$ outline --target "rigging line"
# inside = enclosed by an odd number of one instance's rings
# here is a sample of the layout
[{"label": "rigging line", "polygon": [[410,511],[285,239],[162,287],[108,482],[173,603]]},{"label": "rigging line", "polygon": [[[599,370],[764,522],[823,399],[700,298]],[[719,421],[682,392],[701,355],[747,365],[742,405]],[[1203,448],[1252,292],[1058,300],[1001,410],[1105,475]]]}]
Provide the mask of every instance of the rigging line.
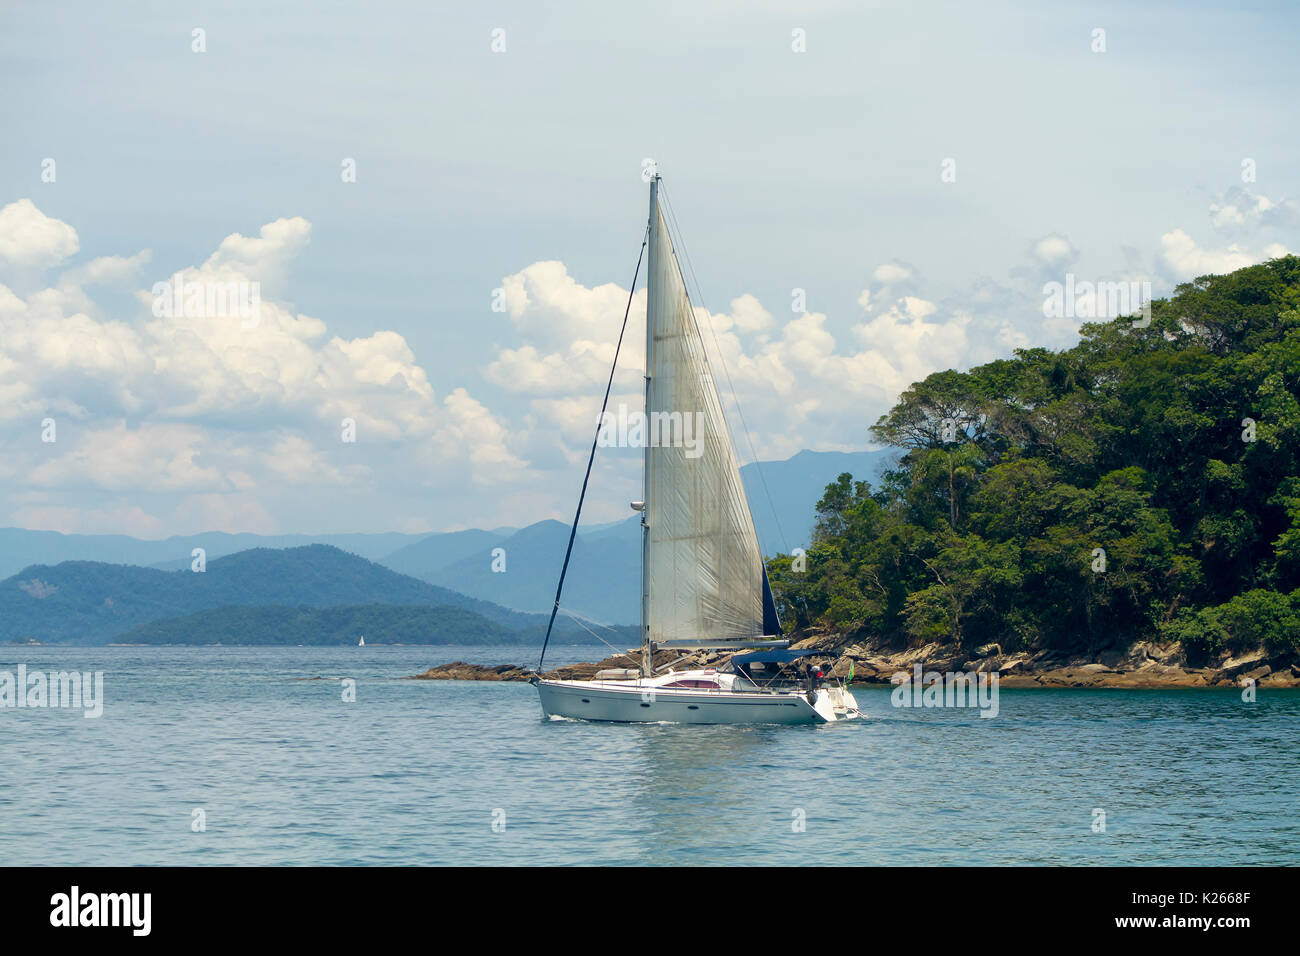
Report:
[{"label": "rigging line", "polygon": [[544,641],[539,658],[538,673],[542,673],[544,658],[560,603],[563,585],[569,564],[589,480],[617,366],[618,358],[625,333],[636,284],[651,229],[647,225],[630,290],[627,305],[599,417],[570,534]]},{"label": "rigging line", "polygon": [[599,627],[617,633],[619,629],[617,626],[598,621],[590,617],[578,613],[568,608],[560,609],[569,616],[576,620],[580,620],[596,627]]},{"label": "rigging line", "polygon": [[598,634],[586,626],[581,618],[566,608],[567,609],[561,609],[581,627],[611,650],[615,651],[616,655],[630,657],[625,650],[620,650],[611,644]]},{"label": "rigging line", "polygon": [[[720,363],[723,368],[732,397],[757,473],[771,512],[785,553],[790,551],[779,517],[756,452],[738,396],[713,325],[709,322],[709,328]],[[668,191],[661,179],[660,183],[673,230],[682,249],[683,256],[700,300],[700,305],[708,311],[703,292],[687,249],[684,236],[676,218]],[[694,312],[692,308],[692,320],[695,321]],[[697,332],[700,325],[696,322]]]}]

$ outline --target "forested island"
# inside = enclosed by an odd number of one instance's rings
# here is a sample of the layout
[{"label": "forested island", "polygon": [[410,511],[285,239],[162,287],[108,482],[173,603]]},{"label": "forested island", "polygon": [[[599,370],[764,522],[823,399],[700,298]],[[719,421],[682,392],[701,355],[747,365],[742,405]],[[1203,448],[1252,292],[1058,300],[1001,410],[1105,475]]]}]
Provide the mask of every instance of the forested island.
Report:
[{"label": "forested island", "polygon": [[[371,644],[541,644],[548,616],[517,611],[412,578],[335,547],[317,544],[287,549],[255,548],[214,559],[200,573],[191,569],[173,571],[89,561],[67,561],[54,565],[32,565],[0,584],[0,643],[308,645],[357,644],[363,635]],[[562,645],[590,641],[588,629],[574,620],[558,620],[553,639]],[[617,640],[637,639],[637,627],[613,627],[609,633]]]},{"label": "forested island", "polygon": [[1152,305],[1150,322],[1132,316],[1083,326],[1079,344],[1061,352],[1034,347],[966,372],[940,371],[915,384],[869,429],[872,439],[900,450],[899,464],[875,488],[844,473],[817,505],[818,523],[807,555],[780,555],[769,562],[769,575],[787,628],[811,643],[894,656],[927,646],[954,661],[1082,662],[1163,660],[1178,668],[1227,668],[1220,679],[1248,671],[1232,662],[1245,659],[1259,678],[1295,679],[1300,624],[1300,258],[1289,256],[1220,276],[1202,277]]}]

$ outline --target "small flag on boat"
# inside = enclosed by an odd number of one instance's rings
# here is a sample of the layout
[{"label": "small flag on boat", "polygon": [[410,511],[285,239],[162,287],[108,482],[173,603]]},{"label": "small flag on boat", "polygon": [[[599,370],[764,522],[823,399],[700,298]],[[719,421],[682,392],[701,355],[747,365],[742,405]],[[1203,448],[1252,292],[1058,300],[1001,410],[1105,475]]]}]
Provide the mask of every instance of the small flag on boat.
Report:
[{"label": "small flag on boat", "polygon": [[850,661],[850,666],[847,679],[847,682],[852,682],[854,674],[855,662],[852,658]]}]

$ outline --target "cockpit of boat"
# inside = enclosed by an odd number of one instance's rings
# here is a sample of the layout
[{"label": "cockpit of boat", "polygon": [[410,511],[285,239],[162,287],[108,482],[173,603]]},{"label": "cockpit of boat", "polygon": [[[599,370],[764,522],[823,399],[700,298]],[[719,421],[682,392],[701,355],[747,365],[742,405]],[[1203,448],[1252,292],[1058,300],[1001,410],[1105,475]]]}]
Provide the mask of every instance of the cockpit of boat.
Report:
[{"label": "cockpit of boat", "polygon": [[768,687],[807,683],[810,679],[820,683],[825,677],[822,666],[800,660],[821,653],[815,649],[795,650],[784,649],[734,655],[729,664],[734,673],[759,687]]}]

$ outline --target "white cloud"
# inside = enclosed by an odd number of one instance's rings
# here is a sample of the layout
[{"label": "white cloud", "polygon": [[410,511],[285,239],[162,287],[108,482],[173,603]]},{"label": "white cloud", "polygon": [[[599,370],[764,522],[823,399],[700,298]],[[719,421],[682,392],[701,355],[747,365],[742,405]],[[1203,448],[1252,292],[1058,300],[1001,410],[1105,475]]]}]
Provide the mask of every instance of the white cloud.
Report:
[{"label": "white cloud", "polygon": [[130,429],[123,421],[91,429],[80,429],[66,421],[57,433],[58,441],[45,445],[50,457],[29,470],[29,484],[35,488],[96,489],[132,492],[166,492],[212,490],[222,483],[221,471],[198,463],[205,434],[196,425],[145,423]]},{"label": "white cloud", "polygon": [[[556,393],[603,384],[607,380],[628,299],[628,291],[611,282],[589,289],[575,280],[560,261],[537,262],[503,280],[507,312],[516,333],[529,341],[523,347],[499,349],[496,357],[484,372],[488,381],[508,391],[535,394]],[[640,374],[644,353],[642,337],[626,335],[619,357],[620,381],[633,382]],[[645,314],[644,286],[633,299],[632,312]]]},{"label": "white cloud", "polygon": [[1234,186],[1212,201],[1209,208],[1212,226],[1225,233],[1244,233],[1264,227],[1281,227],[1294,226],[1300,223],[1300,203],[1290,199],[1272,200],[1262,194],[1250,191],[1240,186]]},{"label": "white cloud", "polygon": [[1177,281],[1185,280],[1208,274],[1225,273],[1261,262],[1265,260],[1287,254],[1286,247],[1278,243],[1268,244],[1260,253],[1252,253],[1234,243],[1220,249],[1209,249],[1201,247],[1190,235],[1181,229],[1175,229],[1161,236],[1158,262],[1163,271]]},{"label": "white cloud", "polygon": [[212,278],[223,279],[231,277],[259,281],[266,287],[273,287],[283,279],[285,266],[310,242],[311,224],[302,217],[280,218],[262,226],[257,237],[247,237],[235,232],[225,238],[217,250],[202,264],[201,271]]},{"label": "white cloud", "polygon": [[876,381],[896,395],[913,382],[939,369],[962,365],[967,358],[968,347],[966,330],[971,320],[968,313],[952,312],[939,319],[931,320],[939,310],[937,304],[918,297],[905,296],[867,321],[860,322],[853,328],[854,336],[870,353],[884,360],[877,366]]},{"label": "white cloud", "polygon": [[[828,327],[825,313],[790,313],[784,322],[750,293],[735,297],[726,313],[696,312],[725,403],[733,384],[750,425],[753,448],[739,433],[738,416],[729,417],[741,458],[787,456],[805,447],[858,449],[868,442],[865,428],[909,383],[939,368],[962,362],[970,316],[958,313],[938,317],[939,305],[918,296],[891,294],[889,285],[910,282],[915,271],[899,263],[888,263],[876,270],[884,286],[863,292],[859,303],[887,302],[880,315],[853,327],[857,347],[844,348]],[[584,460],[627,297],[627,290],[608,285],[589,290],[574,280],[560,263],[537,263],[502,282],[512,293],[511,317],[521,341],[499,349],[484,374],[505,390],[531,395],[530,413],[518,438],[528,447],[544,440],[561,445],[564,461],[578,466]],[[625,339],[622,375],[611,402],[640,407],[641,334]],[[555,332],[568,329],[569,341]]]},{"label": "white cloud", "polygon": [[460,454],[466,456],[472,465],[471,474],[474,481],[482,485],[497,485],[525,480],[527,464],[510,450],[511,438],[509,432],[484,405],[475,399],[463,388],[455,388],[443,401],[447,413],[434,437],[434,445],[441,449],[455,449]]},{"label": "white cloud", "polygon": [[[1082,252],[1064,233],[1051,232],[1029,243],[1023,261],[1009,269],[1007,283],[980,276],[965,289],[943,297],[924,294],[916,268],[894,259],[872,270],[872,284],[855,298],[862,311],[846,335],[822,312],[783,317],[783,310],[768,311],[752,294],[732,299],[730,314],[697,311],[721,391],[733,384],[747,417],[759,458],[787,455],[802,449],[860,448],[869,441],[866,427],[886,411],[905,387],[942,368],[968,368],[1028,346],[1067,347],[1076,341],[1080,318],[1043,318],[1043,276],[1059,279],[1081,259]],[[510,391],[531,396],[530,412],[517,433],[521,447],[535,448],[543,440],[559,443],[567,461],[585,460],[595,399],[604,383],[627,292],[611,284],[589,289],[577,282],[560,263],[542,261],[505,280],[517,339],[497,351],[486,372],[489,380]],[[1153,271],[1131,261],[1121,275],[1097,275],[1093,281],[1146,280],[1158,274],[1177,280],[1191,272],[1226,271],[1282,252],[1280,245],[1267,247],[1261,256],[1234,249],[1202,250],[1184,233],[1177,231],[1162,237]],[[638,373],[642,353],[636,336],[623,363]],[[747,440],[737,443],[742,460],[751,456]],[[618,381],[626,393],[635,375]]]},{"label": "white cloud", "polygon": [[123,505],[101,509],[53,505],[34,505],[19,508],[12,512],[9,519],[17,526],[30,529],[55,531],[66,534],[124,534],[145,539],[156,539],[168,536],[162,519],[137,506]]},{"label": "white cloud", "polygon": [[[588,289],[570,276],[565,265],[557,261],[540,261],[502,280],[508,315],[518,329],[550,343],[567,342],[595,337],[601,341],[608,340],[611,321],[615,323],[615,337],[627,303],[627,290],[612,282]],[[644,285],[637,295],[644,298]]]},{"label": "white cloud", "polygon": [[775,323],[775,319],[752,294],[746,293],[732,300],[730,313],[717,313],[712,316],[715,330],[720,332],[734,330],[744,334],[760,332],[771,328]]},{"label": "white cloud", "polygon": [[1033,258],[1048,268],[1057,269],[1066,267],[1078,258],[1079,251],[1066,236],[1053,233],[1036,240],[1031,246]]},{"label": "white cloud", "polygon": [[[254,237],[231,234],[200,264],[179,271],[184,284],[265,283],[256,323],[202,304],[192,315],[154,315],[153,276],[143,275],[150,253],[102,257],[65,269],[50,286],[33,291],[0,285],[0,432],[9,452],[0,459],[0,479],[10,523],[69,531],[120,531],[147,536],[208,530],[306,531],[390,528],[486,527],[564,517],[588,451],[628,295],[615,282],[585,287],[559,261],[539,261],[504,279],[504,335],[489,361],[438,392],[403,335],[385,329],[351,339],[331,335],[324,320],[294,310],[273,290],[311,239],[311,223],[292,217],[265,224]],[[1042,318],[1042,279],[1069,270],[1082,254],[1064,234],[1051,233],[1031,242],[1004,281],[981,276],[955,293],[940,295],[904,261],[882,262],[838,323],[823,312],[793,313],[784,300],[771,309],[750,293],[735,296],[724,313],[697,309],[706,348],[727,408],[733,384],[750,430],[729,414],[741,459],[785,457],[802,449],[857,449],[869,443],[868,428],[907,386],[942,368],[967,368],[1026,346],[1066,347],[1076,339],[1078,320]],[[1169,282],[1240,267],[1283,252],[1281,246],[1205,248],[1177,228],[1161,236],[1149,273],[1136,253],[1125,264],[1127,278],[1157,276]],[[636,408],[641,402],[645,290],[636,295],[610,402]],[[636,496],[636,456],[611,452],[598,459],[597,476],[619,503],[588,503],[593,521],[624,516],[623,497]],[[16,214],[56,237],[39,261],[57,265],[76,249],[76,233],[32,207]],[[95,300],[98,286],[127,282],[137,284],[135,313],[108,316]],[[48,416],[58,421],[58,442],[40,442],[40,422]],[[342,420],[355,421],[356,443],[342,440]],[[1272,208],[1255,201],[1251,213],[1263,222]],[[475,371],[491,388],[472,395]]]},{"label": "white cloud", "polygon": [[118,283],[135,278],[151,258],[151,250],[146,249],[130,257],[116,256],[100,257],[66,272],[60,278],[60,285],[82,286],[86,285]]},{"label": "white cloud", "polygon": [[879,265],[873,272],[873,278],[876,282],[888,285],[896,284],[913,278],[914,270],[909,266],[900,262],[890,262]]},{"label": "white cloud", "polygon": [[66,223],[43,214],[30,199],[22,199],[0,208],[0,265],[6,264],[22,268],[48,268],[65,260],[79,250],[79,242],[75,229]]},{"label": "white cloud", "polygon": [[[131,257],[102,257],[64,272],[56,285],[22,296],[0,285],[0,430],[10,450],[0,470],[9,486],[10,518],[43,526],[85,530],[117,517],[134,531],[275,530],[277,503],[294,502],[303,486],[382,496],[428,484],[454,489],[501,482],[504,474],[527,475],[528,463],[511,450],[513,435],[491,411],[460,387],[440,400],[403,336],[387,329],[352,339],[329,336],[325,322],[263,297],[255,324],[228,310],[200,308],[192,315],[155,315],[153,289],[137,291],[138,314],[107,319],[87,294],[85,286],[135,278],[150,258],[146,251]],[[184,284],[276,282],[310,238],[310,223],[297,218],[268,223],[252,238],[232,233],[200,266],[180,270]],[[57,441],[42,443],[40,423],[47,417],[56,421]],[[34,208],[18,211],[25,222],[54,223]],[[343,442],[342,420],[355,420],[356,443]],[[75,251],[75,232],[59,247]]]}]

